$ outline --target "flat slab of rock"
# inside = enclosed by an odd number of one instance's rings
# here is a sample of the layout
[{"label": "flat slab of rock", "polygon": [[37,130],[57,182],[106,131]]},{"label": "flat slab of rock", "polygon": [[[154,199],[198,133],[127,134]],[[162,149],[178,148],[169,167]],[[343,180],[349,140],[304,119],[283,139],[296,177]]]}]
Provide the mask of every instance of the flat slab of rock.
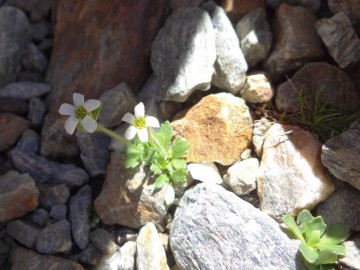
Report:
[{"label": "flat slab of rock", "polygon": [[315,139],[311,133],[294,126],[288,126],[275,123],[269,129],[266,133],[263,148],[263,152],[257,182],[258,188],[257,192],[260,199],[260,206],[261,210],[280,221],[285,214],[297,215],[301,210],[306,209],[310,210],[318,204],[328,198],[334,190],[334,186],[324,166],[322,165],[320,157],[321,151],[321,145],[319,141]]},{"label": "flat slab of rock", "polygon": [[171,123],[177,137],[183,138],[189,143],[190,147],[186,158],[189,163],[204,163],[217,162],[223,165],[230,165],[239,160],[242,152],[248,148],[251,140],[252,132],[252,119],[249,110],[244,100],[229,93],[220,93],[206,96],[187,111],[176,116],[174,121]]},{"label": "flat slab of rock", "polygon": [[307,269],[297,258],[298,242],[291,240],[281,230],[279,224],[258,209],[218,185],[212,184],[199,184],[192,189],[188,190],[182,198],[176,211],[170,232],[170,245],[178,267],[183,270],[188,269],[223,269],[282,270]]},{"label": "flat slab of rock", "polygon": [[163,28],[160,30],[152,44],[151,59],[151,65],[160,87],[162,90],[162,99],[183,102],[195,89],[200,90],[209,90],[213,72],[213,65],[216,58],[215,35],[209,14],[201,8],[191,7],[184,9],[179,9],[173,12],[168,18]]}]

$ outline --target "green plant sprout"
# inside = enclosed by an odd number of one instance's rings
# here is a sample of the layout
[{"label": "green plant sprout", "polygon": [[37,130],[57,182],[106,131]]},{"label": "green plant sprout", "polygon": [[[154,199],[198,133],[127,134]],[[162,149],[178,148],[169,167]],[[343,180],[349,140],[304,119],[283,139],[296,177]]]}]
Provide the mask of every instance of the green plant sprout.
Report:
[{"label": "green plant sprout", "polygon": [[280,122],[288,123],[299,126],[308,130],[317,136],[320,141],[324,142],[331,138],[344,132],[356,119],[360,117],[360,112],[351,113],[347,108],[338,108],[329,103],[325,102],[321,96],[322,90],[317,91],[312,97],[306,97],[303,86],[299,91],[293,87],[297,94],[297,98],[296,101],[300,108],[299,112],[292,114],[283,113],[280,118]]},{"label": "green plant sprout", "polygon": [[345,256],[345,247],[341,243],[348,238],[350,229],[347,225],[341,224],[334,224],[327,226],[324,222],[322,216],[313,217],[311,213],[307,210],[302,210],[299,214],[296,221],[293,217],[287,214],[283,217],[283,221],[286,226],[286,231],[290,237],[299,239],[301,242],[299,249],[301,254],[302,259],[309,270],[331,270],[335,269],[335,263],[339,260],[339,256]]},{"label": "green plant sprout", "polygon": [[[124,164],[126,168],[134,168],[142,164],[149,167],[150,170],[156,178],[154,185],[155,192],[165,188],[165,205],[168,207],[172,204],[175,198],[175,194],[174,187],[182,185],[186,182],[188,173],[185,158],[189,146],[187,142],[181,139],[174,140],[174,133],[168,120],[160,125],[158,120],[154,117],[145,115],[145,107],[141,102],[134,107],[134,116],[130,113],[125,114],[122,120],[130,124],[129,128],[125,132],[124,138],[111,130],[106,128],[97,122],[98,117],[102,107],[102,103],[98,100],[92,99],[85,101],[83,95],[75,92],[73,96],[74,105],[65,103],[60,106],[59,111],[61,115],[69,116],[65,123],[65,129],[68,134],[73,134],[76,129],[82,132],[91,133],[99,131],[123,143],[127,146],[125,153],[125,160]],[[151,128],[159,128],[157,133]]]}]

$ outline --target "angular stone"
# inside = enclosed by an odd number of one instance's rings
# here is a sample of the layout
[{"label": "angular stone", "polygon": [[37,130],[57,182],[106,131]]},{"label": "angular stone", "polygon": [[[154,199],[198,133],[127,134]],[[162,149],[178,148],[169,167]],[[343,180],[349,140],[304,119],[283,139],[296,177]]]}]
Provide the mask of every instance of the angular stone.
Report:
[{"label": "angular stone", "polygon": [[150,73],[149,59],[150,55],[150,45],[162,24],[168,11],[168,0],[145,0],[140,3],[132,1],[119,3],[107,2],[100,0],[94,0],[85,5],[72,1],[59,2],[56,11],[56,21],[54,45],[46,77],[48,82],[55,87],[49,96],[49,103],[51,107],[51,112],[55,113],[62,102],[70,103],[73,92],[80,91],[87,98],[99,98],[104,91],[112,88],[120,82],[126,82],[136,92]]},{"label": "angular stone", "polygon": [[182,102],[195,90],[201,90],[205,91],[209,89],[213,70],[213,65],[216,58],[215,35],[209,14],[199,8],[194,8],[179,9],[173,12],[168,18],[164,26],[157,35],[152,44],[151,57],[151,64],[160,87],[162,91],[161,99]]},{"label": "angular stone", "polygon": [[249,74],[247,77],[246,84],[244,88],[240,91],[240,94],[243,99],[248,102],[255,103],[263,103],[267,102],[271,100],[274,94],[274,90],[266,74],[261,72],[254,74]]},{"label": "angular stone", "polygon": [[6,84],[15,80],[16,77],[21,68],[21,60],[25,49],[31,37],[29,22],[24,12],[16,8],[7,6],[0,7],[0,88]]},{"label": "angular stone", "polygon": [[103,229],[99,228],[96,229],[90,233],[90,241],[94,244],[96,248],[98,248],[103,254],[108,255],[114,254],[116,251],[116,245],[111,234],[107,231]]},{"label": "angular stone", "polygon": [[13,150],[10,155],[10,158],[15,168],[20,172],[25,172],[30,174],[34,179],[37,183],[46,184],[44,183],[59,184],[66,183],[69,187],[77,186],[81,186],[89,180],[89,176],[85,170],[73,164],[64,164],[56,162],[50,161],[43,157],[35,154],[29,153],[24,153],[18,150]]},{"label": "angular stone", "polygon": [[202,99],[194,106],[189,109],[186,113],[182,113],[176,116],[176,120],[171,123],[177,137],[183,138],[189,143],[190,147],[186,158],[188,163],[202,163],[217,162],[223,165],[231,165],[240,159],[241,153],[249,147],[250,141],[252,134],[252,119],[248,108],[243,99],[236,97],[229,93],[219,93],[206,96]]},{"label": "angular stone", "polygon": [[349,183],[356,188],[360,190],[360,166],[358,160],[360,153],[360,146],[358,142],[360,135],[360,118],[352,124],[348,130],[341,134],[326,141],[322,148],[322,152],[321,159],[324,165],[328,168],[329,172],[339,179]]},{"label": "angular stone", "polygon": [[103,105],[103,107],[99,116],[99,122],[106,127],[113,127],[118,125],[122,123],[122,118],[127,112],[131,112],[137,103],[136,98],[130,87],[125,83],[121,83],[113,88],[108,90],[101,95],[100,100]]},{"label": "angular stone", "polygon": [[345,257],[340,258],[339,262],[353,269],[360,269],[360,240],[359,236],[356,237],[350,240],[345,241],[343,244],[344,245],[346,250],[346,254]]},{"label": "angular stone", "polygon": [[12,238],[16,240],[20,243],[29,248],[34,248],[37,242],[39,234],[41,229],[33,224],[30,223],[22,220],[15,220],[10,222],[9,222],[6,227],[6,231]]},{"label": "angular stone", "polygon": [[[100,264],[104,256],[103,255],[100,250],[97,249],[94,245],[90,243],[85,250],[81,251],[80,253],[76,254],[76,260],[87,265],[96,266],[96,270],[100,269]],[[106,270],[111,270],[111,268],[106,268]]]},{"label": "angular stone", "polygon": [[67,205],[63,204],[55,204],[57,205],[53,205],[49,214],[53,219],[57,221],[64,220],[66,219],[67,215],[68,209]]},{"label": "angular stone", "polygon": [[249,193],[256,189],[256,178],[259,168],[259,162],[257,158],[251,158],[236,163],[229,168],[224,176],[224,182],[230,189],[232,191],[237,195],[244,195]]},{"label": "angular stone", "polygon": [[52,224],[47,225],[40,233],[36,246],[36,250],[41,253],[47,254],[66,253],[70,251],[72,247],[71,232],[71,227],[70,223],[66,220],[62,220]]},{"label": "angular stone", "polygon": [[321,5],[321,0],[267,0],[267,5],[273,9],[277,9],[281,4],[286,3],[290,5],[296,6],[299,5],[305,7],[309,9],[313,12],[316,13],[319,9]]},{"label": "angular stone", "polygon": [[31,122],[33,126],[40,126],[40,124],[42,124],[44,116],[45,116],[46,108],[45,104],[40,98],[34,97],[29,100],[29,109],[28,118],[30,122]]},{"label": "angular stone", "polygon": [[114,152],[112,154],[105,181],[101,192],[95,200],[94,205],[95,210],[104,224],[117,224],[127,226],[131,228],[139,228],[150,222],[152,222],[161,228],[165,216],[167,212],[164,202],[165,188],[158,192],[154,193],[153,179],[147,167],[141,166],[134,169],[124,169],[124,157],[122,153]]},{"label": "angular stone", "polygon": [[40,204],[44,207],[48,209],[55,205],[68,203],[67,202],[71,195],[69,187],[65,184],[60,184],[58,185],[43,185],[39,186],[40,192]]},{"label": "angular stone", "polygon": [[50,84],[25,81],[27,82],[18,82],[10,83],[0,89],[0,97],[17,98],[28,100],[33,97],[39,97],[46,94],[50,92],[51,88]]},{"label": "angular stone", "polygon": [[220,4],[224,9],[227,14],[231,20],[233,24],[235,24],[246,14],[258,8],[266,8],[266,0],[254,0],[250,1],[238,0],[220,0]]},{"label": "angular stone", "polygon": [[0,98],[0,113],[10,113],[18,115],[25,115],[28,111],[28,106],[26,101],[20,99],[12,98]]},{"label": "angular stone", "polygon": [[2,113],[4,114],[0,114],[0,151],[2,151],[6,150],[12,146],[18,139],[21,135],[30,125],[28,121],[21,117],[14,114],[8,113]]},{"label": "angular stone", "polygon": [[212,163],[192,163],[187,165],[187,169],[193,179],[208,183],[222,184],[223,182],[221,176],[217,167],[214,163],[210,162]]},{"label": "angular stone", "polygon": [[99,132],[90,134],[79,132],[76,133],[77,140],[80,150],[80,156],[83,162],[85,168],[89,173],[91,177],[94,177],[106,174],[106,169],[110,159],[110,155],[109,146],[111,141],[110,137],[104,134]]},{"label": "angular stone", "polygon": [[10,220],[21,217],[32,211],[36,209],[38,205],[39,191],[36,186],[34,180],[27,174],[20,174],[15,171],[10,171],[0,177],[0,222],[4,223]]},{"label": "angular stone", "polygon": [[319,96],[324,103],[328,103],[336,107],[355,112],[360,108],[360,96],[348,75],[343,71],[335,66],[325,62],[314,62],[306,65],[294,74],[289,81],[285,82],[279,86],[276,91],[275,101],[277,110],[281,112],[295,113],[300,111],[300,106],[297,101],[300,91],[303,91],[303,97],[313,102],[317,92],[321,91]]},{"label": "angular stone", "polygon": [[89,185],[85,185],[73,196],[71,197],[69,207],[69,218],[71,223],[72,233],[75,242],[83,251],[89,243],[90,221],[90,216],[89,216],[92,203],[92,191]]},{"label": "angular stone", "polygon": [[339,66],[341,68],[346,68],[353,65],[359,61],[360,57],[360,40],[357,35],[352,25],[350,20],[344,12],[340,12],[330,18],[325,18],[318,21],[315,26],[319,35],[322,39],[329,53]]},{"label": "angular stone", "polygon": [[104,258],[103,259],[97,266],[96,269],[99,270],[116,270],[120,269],[129,270],[134,270],[136,269],[135,264],[135,256],[137,247],[136,246],[136,242],[130,241],[129,241],[122,246],[119,251],[112,255]]},{"label": "angular stone", "polygon": [[334,186],[326,170],[322,164],[320,159],[321,149],[321,143],[315,139],[311,133],[294,126],[288,126],[275,123],[269,129],[265,135],[263,150],[259,171],[257,178],[257,190],[260,201],[260,206],[261,210],[276,219],[280,221],[285,214],[296,216],[301,210],[306,209],[310,210],[320,203],[328,198],[334,190]]},{"label": "angular stone", "polygon": [[150,222],[143,227],[140,231],[136,241],[137,245],[136,264],[138,270],[156,269],[163,270],[168,270],[169,268],[167,264],[166,256],[165,251],[157,231],[154,224]]},{"label": "angular stone", "polygon": [[239,40],[233,27],[224,10],[213,2],[210,1],[200,6],[204,9],[209,12],[215,32],[216,58],[214,65],[215,70],[212,79],[212,83],[220,89],[226,92],[229,92],[235,95],[244,86],[246,79],[246,72],[248,68],[244,55],[239,45]]},{"label": "angular stone", "polygon": [[23,67],[28,70],[31,70],[36,71],[40,73],[44,73],[47,67],[47,60],[43,52],[39,50],[39,49],[35,44],[31,43],[29,43],[25,51],[24,56],[22,60]]},{"label": "angular stone", "polygon": [[267,215],[219,185],[200,184],[187,191],[181,199],[173,220],[170,232],[170,245],[179,269],[202,269],[205,265],[207,269],[250,269],[255,270],[274,269],[301,270],[306,269],[297,255],[299,243],[288,238],[276,222]]},{"label": "angular stone", "polygon": [[360,22],[360,2],[356,0],[328,0],[328,6],[331,12],[335,14],[340,12],[344,12],[351,20],[353,24]]},{"label": "angular stone", "polygon": [[49,219],[49,214],[45,209],[41,208],[37,208],[36,210],[27,217],[27,221],[28,220],[32,223],[36,224],[37,226],[44,227],[47,223]]},{"label": "angular stone", "polygon": [[346,187],[339,188],[325,201],[317,207],[316,206],[315,211],[316,215],[321,215],[323,218],[325,223],[328,224],[340,223],[347,224],[351,228],[356,231],[360,231],[360,190],[356,189],[349,185],[344,186]]},{"label": "angular stone", "polygon": [[240,44],[241,49],[244,54],[247,63],[250,67],[255,66],[262,61],[263,61],[268,54],[271,48],[273,36],[267,19],[266,11],[262,8],[258,8],[248,13],[240,19],[236,25],[236,31]]},{"label": "angular stone", "polygon": [[71,260],[66,259],[55,256],[49,255],[41,255],[31,250],[19,247],[13,249],[11,256],[12,270],[30,270],[49,269],[53,269],[54,266],[59,266],[63,270],[84,270],[84,268],[79,264]]},{"label": "angular stone", "polygon": [[287,4],[282,4],[276,12],[274,20],[274,29],[275,45],[269,56],[264,62],[264,66],[269,73],[276,79],[281,76],[294,71],[300,68],[306,64],[323,58],[325,55],[325,50],[321,40],[313,26],[317,19],[315,15],[306,8],[299,6],[291,6]]}]

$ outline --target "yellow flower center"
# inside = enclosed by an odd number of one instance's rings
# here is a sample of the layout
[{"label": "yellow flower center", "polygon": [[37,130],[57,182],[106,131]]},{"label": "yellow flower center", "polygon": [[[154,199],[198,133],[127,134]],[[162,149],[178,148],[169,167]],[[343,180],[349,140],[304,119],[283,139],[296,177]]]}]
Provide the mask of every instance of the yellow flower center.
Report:
[{"label": "yellow flower center", "polygon": [[133,125],[137,128],[136,129],[140,130],[145,128],[146,126],[146,121],[144,117],[140,117],[142,118],[137,118],[133,121]]},{"label": "yellow flower center", "polygon": [[83,107],[78,107],[75,111],[75,116],[76,118],[81,120],[85,118],[87,114],[87,112],[85,108]]}]

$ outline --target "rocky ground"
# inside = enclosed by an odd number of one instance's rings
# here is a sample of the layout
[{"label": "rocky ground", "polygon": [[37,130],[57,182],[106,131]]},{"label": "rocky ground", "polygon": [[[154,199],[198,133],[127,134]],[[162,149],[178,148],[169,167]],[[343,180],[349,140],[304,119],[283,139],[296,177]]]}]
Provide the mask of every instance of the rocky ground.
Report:
[{"label": "rocky ground", "polygon": [[[295,114],[299,112],[299,92],[309,99],[319,92],[324,102],[352,113],[360,109],[360,4],[351,0],[258,0],[254,1],[224,0],[215,2],[199,0],[106,1],[36,0],[0,0],[0,269],[130,269],[290,269],[306,269],[297,255],[299,243],[288,238],[280,228],[281,219],[287,212],[295,216],[303,209],[311,209],[314,215],[322,215],[327,224],[341,222],[352,228],[352,235],[345,243],[347,254],[338,265],[339,269],[360,269],[360,166],[358,160],[360,153],[360,120],[356,120],[344,131],[331,138],[312,132],[305,126],[283,121],[281,114]],[[164,204],[164,191],[154,193],[153,179],[146,166],[127,171],[123,166],[123,145],[99,133],[67,135],[64,128],[65,119],[56,112],[63,102],[71,103],[73,92],[83,93],[86,98],[98,98],[105,104],[98,121],[122,135],[127,127],[120,119],[140,101],[145,104],[146,114],[170,121],[177,136],[186,139],[190,144],[187,160],[191,175],[185,185],[177,188],[175,204],[167,209]]]}]

